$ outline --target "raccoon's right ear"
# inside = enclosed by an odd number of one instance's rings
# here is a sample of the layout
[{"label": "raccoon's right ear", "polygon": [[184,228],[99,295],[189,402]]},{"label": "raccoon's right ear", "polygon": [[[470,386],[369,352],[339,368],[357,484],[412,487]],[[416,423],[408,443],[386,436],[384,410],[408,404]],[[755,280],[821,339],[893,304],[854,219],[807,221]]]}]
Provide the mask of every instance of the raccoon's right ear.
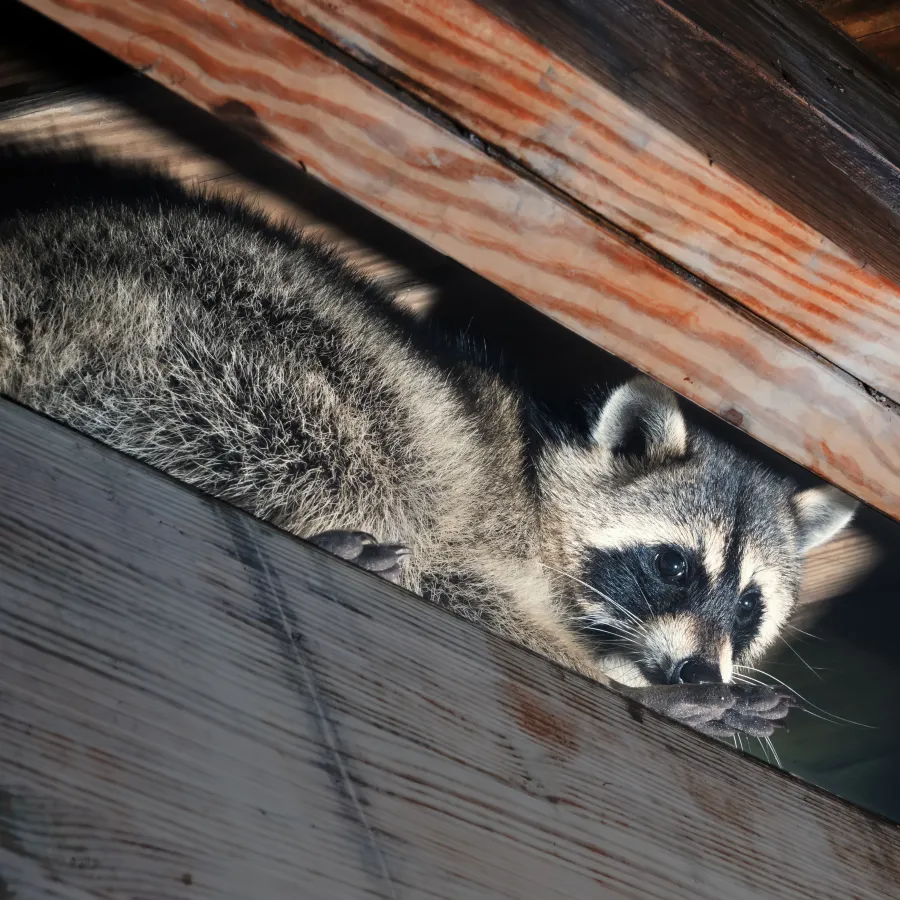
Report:
[{"label": "raccoon's right ear", "polygon": [[800,553],[804,554],[831,539],[848,525],[859,506],[858,501],[842,491],[830,485],[824,485],[797,492],[793,498],[793,504],[798,516]]},{"label": "raccoon's right ear", "polygon": [[592,434],[595,444],[608,450],[615,455],[660,463],[667,460],[683,457],[687,448],[687,429],[675,393],[647,376],[639,376],[626,383],[613,392],[601,410]]}]

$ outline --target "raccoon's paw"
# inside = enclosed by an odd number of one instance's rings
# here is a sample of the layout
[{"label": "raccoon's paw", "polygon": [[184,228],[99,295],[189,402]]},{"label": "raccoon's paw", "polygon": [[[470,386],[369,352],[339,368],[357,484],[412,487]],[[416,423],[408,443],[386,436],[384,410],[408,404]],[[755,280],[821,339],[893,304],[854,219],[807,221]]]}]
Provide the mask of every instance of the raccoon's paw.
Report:
[{"label": "raccoon's paw", "polygon": [[659,685],[642,688],[626,688],[623,693],[641,704],[691,727],[708,736],[728,740],[737,734],[755,737],[769,737],[791,709],[799,705],[792,695],[786,692],[760,686],[703,683],[699,684]]},{"label": "raccoon's paw", "polygon": [[[783,721],[791,710],[802,705],[793,694],[784,689],[765,686],[732,684],[728,686],[736,700],[733,706],[722,714],[721,725],[737,734],[760,738],[771,736],[775,728],[783,727]],[[724,737],[732,737],[731,733]]]},{"label": "raccoon's paw", "polygon": [[395,584],[400,584],[402,563],[410,553],[410,549],[402,545],[380,544],[374,536],[364,532],[335,530],[323,532],[307,538],[308,541],[340,558],[350,562]]}]

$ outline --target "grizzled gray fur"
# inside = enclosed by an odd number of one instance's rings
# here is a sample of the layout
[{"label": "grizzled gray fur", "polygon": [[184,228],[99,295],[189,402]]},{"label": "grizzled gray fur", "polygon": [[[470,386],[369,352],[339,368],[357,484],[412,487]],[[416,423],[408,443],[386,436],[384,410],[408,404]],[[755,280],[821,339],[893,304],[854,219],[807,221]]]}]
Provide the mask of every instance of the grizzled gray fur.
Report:
[{"label": "grizzled gray fur", "polygon": [[532,427],[533,410],[525,393],[456,335],[443,336],[403,309],[326,247],[241,206],[186,191],[159,173],[98,162],[88,156],[6,148],[0,154],[0,392],[477,621],[588,676],[615,683],[650,705],[714,735],[768,734],[792,702],[781,693],[734,684],[735,666],[753,664],[778,635],[796,599],[803,553],[842,529],[853,513],[853,502],[827,486],[803,492],[687,423],[673,393],[643,377],[619,387],[597,408],[589,437]]}]

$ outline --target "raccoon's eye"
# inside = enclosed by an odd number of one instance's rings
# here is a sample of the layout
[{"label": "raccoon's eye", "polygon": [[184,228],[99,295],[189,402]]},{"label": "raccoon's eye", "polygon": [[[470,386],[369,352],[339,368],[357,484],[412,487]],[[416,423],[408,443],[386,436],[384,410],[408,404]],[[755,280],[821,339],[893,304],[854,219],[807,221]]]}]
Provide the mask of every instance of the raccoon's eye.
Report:
[{"label": "raccoon's eye", "polygon": [[738,623],[743,624],[750,620],[757,611],[761,598],[760,591],[756,588],[750,588],[741,595],[738,602],[737,611],[737,619]]},{"label": "raccoon's eye", "polygon": [[681,553],[671,548],[667,548],[658,553],[655,560],[657,570],[662,580],[675,584],[681,584],[685,581],[688,568],[687,561]]}]

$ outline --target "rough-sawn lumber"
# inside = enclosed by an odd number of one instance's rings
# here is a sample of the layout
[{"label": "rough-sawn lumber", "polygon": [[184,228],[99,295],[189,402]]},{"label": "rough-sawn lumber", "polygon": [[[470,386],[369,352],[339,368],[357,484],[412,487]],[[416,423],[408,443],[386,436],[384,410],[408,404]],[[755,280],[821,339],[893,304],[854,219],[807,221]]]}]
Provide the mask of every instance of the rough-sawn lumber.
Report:
[{"label": "rough-sawn lumber", "polygon": [[900,896],[900,829],[648,712],[585,680],[20,407],[0,400],[0,895],[17,900],[164,897],[180,900],[384,898],[607,899],[887,898]]},{"label": "rough-sawn lumber", "polygon": [[[690,145],[635,106],[628,104],[593,78],[471,0],[434,3],[429,0],[355,0],[351,4],[317,0],[273,0],[278,9],[439,110],[538,176],[715,287],[851,374],[894,399],[900,399],[900,285],[850,253],[764,195],[728,173],[718,158]],[[829,165],[823,157],[815,176],[818,191],[829,190]],[[607,4],[593,4],[601,21]]]}]

